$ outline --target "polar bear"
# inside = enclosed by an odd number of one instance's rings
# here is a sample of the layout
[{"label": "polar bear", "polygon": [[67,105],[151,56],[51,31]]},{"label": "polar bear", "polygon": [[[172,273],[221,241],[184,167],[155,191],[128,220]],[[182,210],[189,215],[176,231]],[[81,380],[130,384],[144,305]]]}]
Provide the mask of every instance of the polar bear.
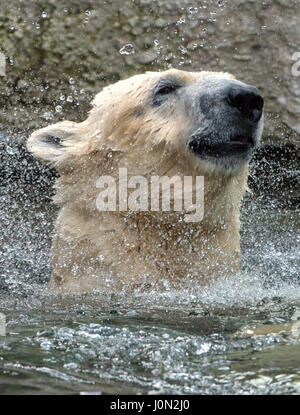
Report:
[{"label": "polar bear", "polygon": [[[209,72],[188,72],[174,69],[161,72],[146,72],[105,87],[95,98],[87,119],[80,123],[65,121],[40,129],[31,135],[27,143],[28,150],[41,160],[56,168],[59,174],[56,184],[55,202],[60,206],[52,248],[52,274],[49,287],[56,292],[69,293],[80,293],[88,291],[166,289],[207,284],[221,276],[234,273],[239,269],[240,255],[239,216],[240,205],[247,186],[248,164],[254,149],[260,141],[263,128],[263,99],[257,88],[238,81],[229,73]],[[120,189],[120,170],[136,183],[136,177],[150,180],[154,176],[175,179],[169,210],[145,208],[128,209],[129,192],[119,198],[112,194]],[[192,178],[187,192],[193,198],[197,189],[197,178],[201,178],[204,209],[196,222],[187,220],[188,207],[182,204],[182,209],[175,209],[175,183],[186,177]],[[144,198],[141,181],[137,201],[147,202],[148,194]],[[104,208],[103,192],[110,201],[112,209]],[[108,189],[109,178],[116,185]],[[158,207],[163,196],[159,193]],[[103,178],[108,180],[104,186]]]}]

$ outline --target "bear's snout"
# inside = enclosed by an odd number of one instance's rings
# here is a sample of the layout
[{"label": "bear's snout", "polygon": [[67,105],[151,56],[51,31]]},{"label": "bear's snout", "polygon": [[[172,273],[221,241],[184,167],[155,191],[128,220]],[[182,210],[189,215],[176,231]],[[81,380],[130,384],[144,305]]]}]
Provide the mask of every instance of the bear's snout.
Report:
[{"label": "bear's snout", "polygon": [[263,125],[263,110],[264,102],[262,96],[256,87],[237,80],[213,75],[209,75],[198,81],[194,88],[194,96],[192,87],[189,87],[190,96],[194,99],[195,105],[191,102],[191,107],[196,109],[193,126],[194,130],[187,140],[188,146],[194,155],[203,160],[209,161],[225,170],[230,172],[237,171],[245,164],[249,162],[254,148],[258,145],[261,137]]}]

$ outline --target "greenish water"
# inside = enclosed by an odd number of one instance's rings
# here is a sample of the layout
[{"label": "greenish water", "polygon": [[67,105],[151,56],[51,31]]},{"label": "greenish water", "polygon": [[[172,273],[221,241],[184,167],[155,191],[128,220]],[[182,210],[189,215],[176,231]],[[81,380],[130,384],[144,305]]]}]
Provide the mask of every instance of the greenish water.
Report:
[{"label": "greenish water", "polygon": [[[0,251],[0,312],[6,315],[6,336],[0,336],[0,394],[74,394],[82,393],[227,394],[300,394],[300,285],[299,210],[280,207],[254,195],[246,198],[242,214],[242,236],[243,260],[241,272],[232,279],[221,278],[211,287],[175,292],[139,294],[130,297],[122,293],[106,296],[99,294],[75,296],[53,296],[46,290],[50,273],[49,254],[55,209],[49,200],[52,177],[47,171],[35,170],[29,160],[23,158],[16,160],[16,150],[11,149],[6,167],[6,183],[2,181],[0,197],[1,238]],[[13,167],[21,164],[21,173]]]},{"label": "greenish water", "polygon": [[[129,300],[121,297],[113,300],[95,295],[62,298],[47,295],[38,290],[37,295],[21,300],[6,299],[6,307],[0,307],[7,315],[7,336],[0,340],[0,394],[28,393],[143,393],[266,394],[300,393],[300,341],[300,322],[297,323],[299,290],[280,289],[280,296],[268,296],[248,302],[246,298],[254,287],[249,281],[238,279],[235,283],[251,284],[238,300],[234,301],[233,283],[224,298],[218,290],[206,294],[176,293],[161,295],[141,295]],[[266,330],[264,334],[253,334],[255,327]],[[220,296],[225,303],[217,302]]]}]

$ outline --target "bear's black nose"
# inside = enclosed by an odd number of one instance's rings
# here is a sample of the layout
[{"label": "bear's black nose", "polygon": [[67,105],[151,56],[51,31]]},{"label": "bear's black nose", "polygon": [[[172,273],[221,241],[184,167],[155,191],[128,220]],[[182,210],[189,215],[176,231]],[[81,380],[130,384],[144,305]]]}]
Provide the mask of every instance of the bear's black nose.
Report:
[{"label": "bear's black nose", "polygon": [[240,87],[234,86],[229,90],[227,98],[229,105],[235,108],[246,118],[252,122],[258,122],[261,117],[263,108],[263,99],[259,92],[256,88],[251,86],[247,87]]}]

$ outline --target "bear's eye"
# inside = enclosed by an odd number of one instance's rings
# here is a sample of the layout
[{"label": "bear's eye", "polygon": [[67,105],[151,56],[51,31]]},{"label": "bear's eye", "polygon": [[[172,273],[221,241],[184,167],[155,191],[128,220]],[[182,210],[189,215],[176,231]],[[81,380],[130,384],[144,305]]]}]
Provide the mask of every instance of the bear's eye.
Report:
[{"label": "bear's eye", "polygon": [[173,85],[168,85],[170,86],[165,86],[158,90],[157,93],[159,95],[166,95],[174,92],[177,88],[177,87]]},{"label": "bear's eye", "polygon": [[153,104],[154,106],[158,106],[160,105],[168,99],[168,97],[175,93],[181,85],[175,82],[173,82],[169,80],[162,80],[160,81],[159,81],[154,90],[153,99]]}]

